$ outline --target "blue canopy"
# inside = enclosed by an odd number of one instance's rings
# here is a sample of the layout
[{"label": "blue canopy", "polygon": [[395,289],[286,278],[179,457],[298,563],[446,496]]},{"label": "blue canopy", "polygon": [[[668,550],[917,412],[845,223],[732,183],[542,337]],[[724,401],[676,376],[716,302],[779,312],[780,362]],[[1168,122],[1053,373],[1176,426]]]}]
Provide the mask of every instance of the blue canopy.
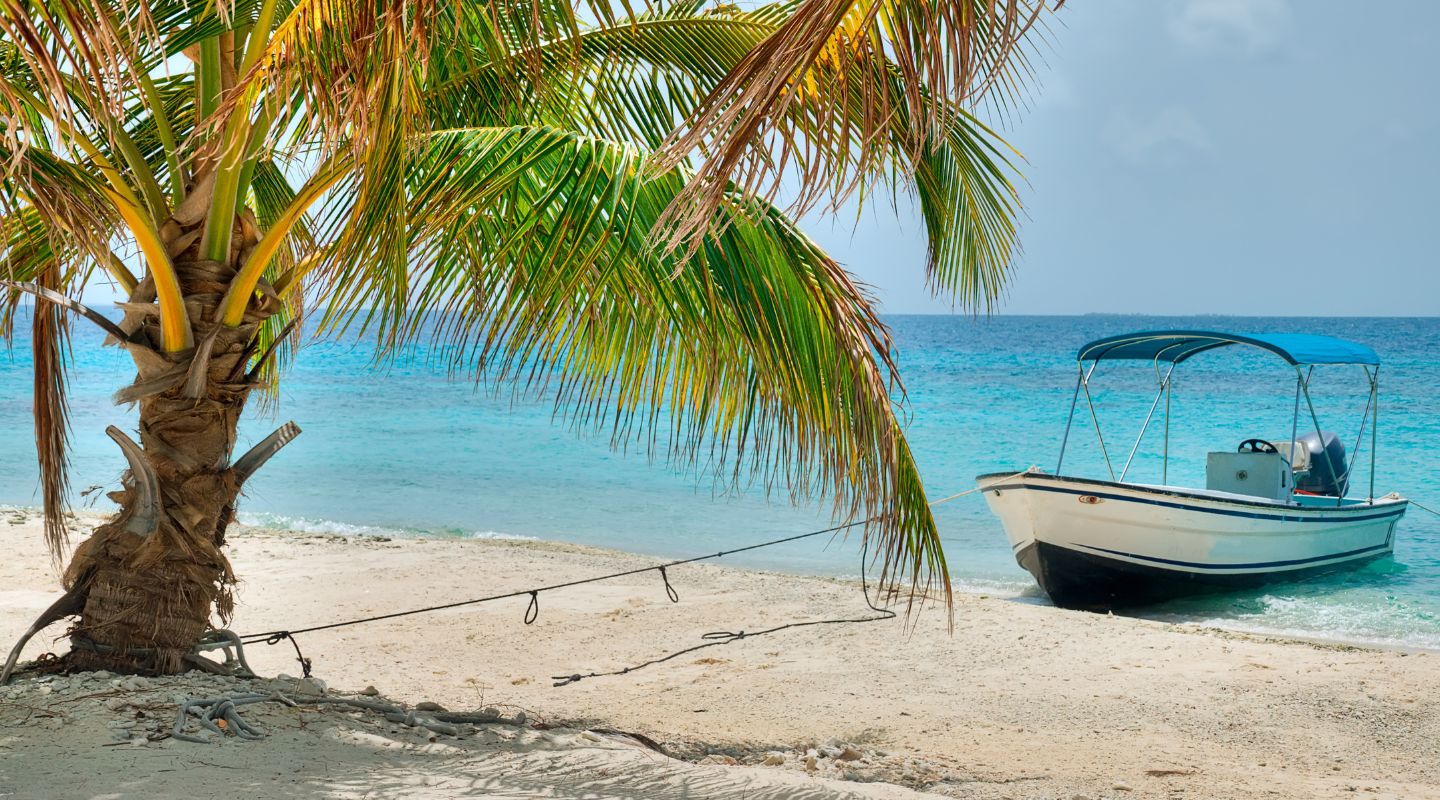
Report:
[{"label": "blue canopy", "polygon": [[1292,365],[1349,364],[1379,365],[1379,358],[1371,348],[1365,345],[1329,336],[1293,333],[1238,334],[1207,331],[1172,330],[1129,333],[1100,339],[1081,347],[1078,356],[1080,362],[1119,359],[1156,360],[1177,363],[1203,351],[1235,344],[1249,345],[1275,353]]}]

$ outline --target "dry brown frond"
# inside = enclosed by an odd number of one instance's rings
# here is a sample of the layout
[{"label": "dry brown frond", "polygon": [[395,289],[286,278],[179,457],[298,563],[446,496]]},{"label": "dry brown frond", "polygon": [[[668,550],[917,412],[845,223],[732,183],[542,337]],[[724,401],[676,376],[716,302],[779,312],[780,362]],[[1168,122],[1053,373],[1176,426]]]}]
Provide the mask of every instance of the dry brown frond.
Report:
[{"label": "dry brown frond", "polygon": [[[746,194],[774,199],[784,181],[795,179],[801,190],[787,211],[798,216],[824,202],[833,209],[872,180],[883,179],[898,144],[910,163],[940,141],[960,104],[972,104],[989,95],[991,104],[1007,109],[1021,94],[1031,69],[1022,44],[1046,7],[1059,8],[1048,0],[804,0],[782,27],[752,51],[709,95],[683,128],[671,134],[655,161],[654,170],[671,169],[698,150],[706,160],[663,218],[659,231],[668,247],[692,250],[738,185]],[[899,95],[883,90],[889,76],[884,65],[896,72],[904,89]],[[859,115],[845,103],[860,104]],[[908,181],[913,173],[895,176]]]},{"label": "dry brown frond", "polygon": [[[69,322],[64,310],[54,303],[37,296],[33,310],[32,344],[34,371],[34,422],[45,522],[45,539],[52,556],[57,559],[68,542],[68,530],[66,524],[68,485],[68,406],[66,398],[66,350],[68,346]],[[53,291],[60,289],[58,264],[38,275],[40,285]]]}]

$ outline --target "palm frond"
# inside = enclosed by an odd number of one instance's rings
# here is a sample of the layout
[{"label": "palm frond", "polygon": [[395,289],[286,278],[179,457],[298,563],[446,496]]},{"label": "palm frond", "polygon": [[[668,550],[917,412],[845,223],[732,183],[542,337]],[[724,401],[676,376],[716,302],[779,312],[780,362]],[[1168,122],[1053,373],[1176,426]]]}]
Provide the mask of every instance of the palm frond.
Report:
[{"label": "palm frond", "polygon": [[1001,140],[969,113],[957,109],[947,122],[942,138],[909,163],[911,181],[926,228],[928,249],[926,266],[927,280],[934,291],[955,297],[966,308],[989,310],[1004,291],[1017,247],[1017,220],[1021,206],[1013,180],[1017,174]]},{"label": "palm frond", "polygon": [[[745,57],[708,96],[684,127],[673,134],[657,162],[658,170],[680,163],[695,151],[705,155],[704,164],[661,222],[668,247],[682,246],[705,232],[736,183],[745,191],[773,199],[787,179],[796,178],[801,190],[787,210],[798,215],[822,203],[833,210],[892,163],[897,148],[911,164],[944,139],[960,104],[988,94],[1009,105],[1022,91],[1031,70],[1024,41],[1048,3],[1044,0],[943,0],[937,4],[907,0],[803,0],[781,27]],[[783,124],[802,109],[803,124]],[[898,176],[907,181],[915,175],[912,165]],[[898,77],[899,93],[887,86]]]},{"label": "palm frond", "polygon": [[331,333],[353,325],[374,335],[381,352],[394,354],[413,342],[427,343],[453,366],[496,384],[549,392],[559,413],[581,428],[607,431],[616,445],[667,453],[677,466],[707,471],[726,484],[787,485],[795,497],[833,496],[838,513],[878,518],[866,535],[877,537],[886,580],[911,580],[917,588],[948,581],[933,519],[891,403],[890,388],[897,384],[888,334],[861,288],[774,207],[737,196],[725,207],[722,231],[706,238],[689,266],[652,248],[646,234],[686,181],[678,171],[647,178],[641,150],[546,128],[512,127],[443,131],[422,137],[393,165],[388,175],[358,175],[355,182],[397,187],[393,204],[423,211],[400,216],[382,205],[347,206],[320,218],[316,230],[345,242],[313,276],[313,290],[332,301],[321,323]]},{"label": "palm frond", "polygon": [[[987,308],[1002,289],[1012,260],[1020,202],[1014,184],[1018,175],[1002,139],[968,112],[952,103],[940,128],[932,133],[921,115],[911,111],[903,73],[897,64],[874,53],[847,66],[852,74],[841,85],[849,94],[814,91],[792,103],[772,121],[780,139],[820,146],[813,135],[817,127],[831,126],[829,151],[810,153],[809,160],[835,169],[810,191],[842,198],[857,193],[862,203],[878,192],[892,200],[907,191],[917,197],[929,240],[928,277],[933,290],[951,294],[967,307]],[[449,75],[427,92],[434,127],[481,125],[498,118],[512,124],[539,124],[586,133],[600,138],[655,147],[757,47],[782,28],[795,3],[768,5],[744,12],[730,7],[710,10],[695,2],[685,2],[609,26],[586,28],[573,40],[540,49],[551,70],[538,78],[567,90],[538,91],[519,109],[505,105],[503,63]],[[862,145],[871,151],[868,161],[858,160],[867,117],[878,103],[892,110],[879,138]],[[923,102],[934,102],[933,93],[922,87]]]},{"label": "palm frond", "polygon": [[[547,79],[559,65],[575,61],[582,32],[596,26],[614,29],[654,15],[650,1],[614,0],[519,0],[515,2],[445,3],[432,0],[392,0],[378,3],[358,0],[295,0],[278,8],[274,28],[253,70],[242,78],[242,86],[253,86],[276,116],[275,133],[319,147],[322,159],[342,146],[350,148],[358,159],[371,142],[382,138],[397,121],[382,111],[384,94],[393,93],[399,83],[436,86],[456,76],[484,73],[487,94],[473,100],[493,106],[484,124],[518,124],[527,120],[507,119],[502,107],[513,111],[538,102],[550,102],[548,94],[573,95],[573,84]],[[404,122],[416,127],[428,118],[415,103],[416,116]]]},{"label": "palm frond", "polygon": [[[615,141],[627,141],[653,149],[699,105],[709,91],[752,49],[778,28],[792,4],[766,5],[749,12],[727,6],[711,9],[698,0],[685,0],[604,25],[584,26],[568,37],[545,42],[523,53],[524,62],[541,64],[538,70],[521,71],[512,60],[485,61],[477,55],[459,60],[436,58],[427,75],[427,110],[436,129],[488,124],[545,124]],[[520,83],[520,91],[506,91],[507,85]]]},{"label": "palm frond", "polygon": [[[67,399],[70,321],[60,305],[38,297],[31,308],[31,341],[33,370],[33,418],[45,524],[45,539],[53,557],[59,557],[68,540],[67,522],[69,417]],[[9,282],[33,284],[54,292],[72,291],[85,282],[82,269],[74,265],[75,252],[63,236],[57,237],[36,209],[30,206],[0,218],[0,240],[5,248],[0,263],[0,277]],[[22,295],[10,287],[0,308],[0,337],[9,340]]]},{"label": "palm frond", "polygon": [[[48,300],[38,298],[33,306],[32,345],[32,360],[34,371],[34,428],[39,467],[46,543],[53,557],[58,559],[68,541],[67,517],[69,488],[68,471],[69,414],[66,388],[70,322],[63,309]],[[62,284],[57,264],[39,274],[39,285],[57,292]]]},{"label": "palm frond", "polygon": [[[160,306],[164,348],[184,355],[193,334],[186,302],[232,327],[245,319],[257,292],[283,299],[238,366],[272,386],[293,354],[306,303],[325,306],[324,331],[366,330],[383,358],[422,342],[453,368],[498,386],[545,393],[569,422],[734,485],[786,486],[795,498],[828,495],[841,515],[871,519],[886,583],[949,584],[934,522],[891,398],[900,387],[888,334],[865,291],[769,202],[783,178],[801,178],[795,209],[913,191],[929,234],[931,284],[978,308],[1000,293],[1015,246],[1015,173],[1006,146],[967,109],[979,96],[1009,104],[1028,76],[1027,34],[1047,0],[787,0],[746,10],[694,0],[665,3],[589,0],[445,3],[434,0],[154,0],[124,4],[71,0],[0,7],[0,111],[12,122],[0,136],[0,278],[50,282],[60,294],[76,295],[122,234],[141,247]],[[35,306],[37,429],[48,510],[63,501],[65,320],[48,300]],[[174,263],[198,258],[237,270],[216,308],[214,284],[182,283]],[[0,310],[0,328],[14,319],[14,296]],[[656,232],[670,237],[682,250],[656,248]],[[182,53],[196,68],[170,75]]]},{"label": "palm frond", "polygon": [[14,280],[32,280],[41,273],[35,271],[28,277],[19,277],[22,261],[31,263],[29,270],[52,259],[68,262],[85,257],[96,263],[108,263],[111,253],[108,243],[119,226],[115,207],[106,197],[104,184],[82,166],[66,161],[43,149],[32,147],[13,152],[0,146],[0,162],[8,165],[4,181],[0,185],[0,238],[7,246],[7,267],[18,272],[6,276]]},{"label": "palm frond", "polygon": [[[38,127],[7,126],[4,145],[17,152],[55,137],[67,148],[79,147],[92,155],[101,148],[114,155],[108,176],[117,185],[113,187],[137,205],[144,205],[157,222],[165,207],[152,170],[137,154],[124,124],[136,99],[136,76],[146,74],[156,63],[157,48],[144,46],[152,38],[137,35],[136,22],[108,4],[79,0],[33,10],[26,4],[0,7],[0,38],[4,39],[5,80],[0,88],[0,102],[12,113],[25,106],[44,110],[49,124]],[[123,162],[124,170],[114,169]]]},{"label": "palm frond", "polygon": [[[294,354],[301,335],[300,321],[304,318],[304,292],[291,292],[284,295],[278,312],[263,323],[257,334],[253,349],[260,354],[270,353],[259,366],[257,375],[268,403],[278,398],[279,380]],[[264,160],[257,165],[252,184],[252,196],[260,229],[269,231],[294,200],[297,194],[274,161]],[[290,230],[276,254],[267,264],[263,279],[272,286],[303,259],[319,249],[308,220],[303,216]]]},{"label": "palm frond", "polygon": [[182,191],[172,193],[172,205],[179,203],[183,196],[183,190],[190,182],[194,159],[194,148],[199,145],[193,139],[196,133],[195,82],[192,73],[182,73],[175,76],[160,76],[149,81],[154,95],[132,105],[128,112],[126,129],[138,153],[159,181],[172,186],[178,186]]}]

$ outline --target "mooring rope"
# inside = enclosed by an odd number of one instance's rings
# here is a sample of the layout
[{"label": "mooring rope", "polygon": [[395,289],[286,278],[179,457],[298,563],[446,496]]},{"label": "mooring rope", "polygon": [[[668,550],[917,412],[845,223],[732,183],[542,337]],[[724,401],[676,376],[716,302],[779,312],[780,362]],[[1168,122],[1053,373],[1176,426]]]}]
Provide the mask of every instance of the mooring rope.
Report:
[{"label": "mooring rope", "polygon": [[663,569],[708,560],[830,533],[835,533],[869,523],[876,517],[848,524],[700,556],[644,567],[570,581],[465,600],[291,630],[278,630],[241,636],[241,641],[248,644],[263,640],[272,644],[294,635],[308,633],[472,605],[526,596],[532,598],[525,615],[527,624],[533,623],[538,610],[538,593],[567,588],[650,572],[658,572]]},{"label": "mooring rope", "polygon": [[[275,630],[238,637],[237,644],[264,643],[271,646],[288,640],[294,648],[305,678],[311,675],[312,661],[303,655],[294,636],[303,634],[520,597],[530,597],[522,622],[533,625],[539,614],[539,592],[546,592],[651,572],[659,572],[667,597],[673,602],[679,602],[679,595],[671,583],[667,569],[828,534],[834,534],[880,520],[885,515],[876,515],[862,520],[713,553],[602,575],[470,599],[296,629]],[[812,621],[788,624],[760,631],[716,632],[702,636],[713,641],[612,673],[591,673],[587,675],[557,676],[555,686],[562,686],[589,677],[623,674],[700,649],[729,643],[744,638],[768,634],[791,628],[825,624],[868,622],[895,618],[895,612],[874,605],[870,598],[865,571],[868,543],[862,546],[861,587],[870,608],[887,616]],[[932,508],[978,492],[982,487],[977,486],[929,503]],[[1007,480],[1027,474],[1028,469],[1003,478]]]},{"label": "mooring rope", "polygon": [[868,543],[862,543],[860,576],[862,592],[866,603],[877,615],[865,617],[816,620],[789,623],[757,631],[718,631],[702,634],[703,643],[631,666],[612,671],[552,676],[553,687],[563,687],[587,678],[620,676],[691,653],[707,648],[729,644],[745,638],[767,635],[789,629],[821,625],[865,623],[894,619],[897,615],[893,610],[876,606],[870,596],[866,574]]},{"label": "mooring rope", "polygon": [[1437,511],[1410,498],[1406,498],[1409,504],[1429,513],[1440,517],[1440,511]]}]

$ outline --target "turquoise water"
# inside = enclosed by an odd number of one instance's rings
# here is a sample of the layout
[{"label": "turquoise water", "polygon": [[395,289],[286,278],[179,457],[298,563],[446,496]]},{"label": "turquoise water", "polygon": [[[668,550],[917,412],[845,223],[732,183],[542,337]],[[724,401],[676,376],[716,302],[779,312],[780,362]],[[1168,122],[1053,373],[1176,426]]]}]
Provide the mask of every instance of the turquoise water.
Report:
[{"label": "turquoise water", "polygon": [[[661,455],[611,453],[603,436],[581,436],[553,420],[548,404],[494,396],[466,381],[452,381],[418,355],[377,374],[364,347],[317,342],[304,349],[284,384],[278,409],[251,412],[242,427],[242,447],[292,418],[306,431],[251,481],[241,512],[245,521],[318,531],[536,537],[666,556],[692,555],[824,526],[830,519],[819,505],[795,507],[759,492],[716,496],[709,485],[668,469]],[[1127,330],[1179,327],[1248,331],[1299,330],[1338,335],[1372,344],[1383,360],[1376,493],[1397,491],[1440,510],[1440,319],[1367,319],[1153,318],[1109,315],[1074,317],[890,317],[908,390],[909,435],[932,497],[969,489],[974,474],[1037,466],[1053,469],[1075,380],[1074,350],[1086,340]],[[1440,649],[1440,519],[1413,508],[1399,527],[1395,556],[1352,572],[1304,583],[1179,602],[1148,611],[1146,616],[1248,629]],[[1206,451],[1233,448],[1242,438],[1289,435],[1295,373],[1275,357],[1233,348],[1199,356],[1176,371],[1172,404],[1170,482],[1202,486]],[[127,358],[86,329],[77,334],[72,406],[75,428],[74,487],[114,487],[124,462],[102,431],[108,423],[133,428],[133,413],[110,404],[109,395],[130,377]],[[1043,603],[1028,576],[1013,563],[1003,532],[976,495],[936,509],[955,579],[961,588]],[[38,504],[30,415],[28,343],[20,331],[13,352],[0,355],[0,504]],[[1124,364],[1103,367],[1094,380],[1102,428],[1113,457],[1123,462],[1153,396],[1154,378],[1148,367]],[[859,564],[856,543],[813,539],[733,557],[730,563],[795,572],[854,575]],[[1320,419],[1352,448],[1367,396],[1358,366],[1318,369],[1313,389]],[[1106,474],[1087,413],[1077,415],[1064,472],[1101,477]],[[1160,481],[1160,429],[1153,426],[1131,469],[1131,480]],[[1368,431],[1354,488],[1363,494],[1368,485]]]}]

